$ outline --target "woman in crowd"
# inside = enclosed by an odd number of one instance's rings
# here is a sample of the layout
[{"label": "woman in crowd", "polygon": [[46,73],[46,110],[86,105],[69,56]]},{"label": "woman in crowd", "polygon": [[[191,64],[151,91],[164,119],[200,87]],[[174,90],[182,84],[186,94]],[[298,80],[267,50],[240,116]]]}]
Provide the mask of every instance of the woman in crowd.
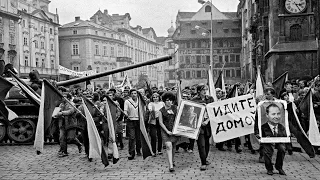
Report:
[{"label": "woman in crowd", "polygon": [[[160,127],[159,120],[159,110],[164,107],[164,102],[160,101],[160,95],[157,93],[153,93],[151,98],[151,102],[148,105],[148,109],[150,113],[148,122],[150,129],[151,143],[152,149],[155,154],[163,154],[162,153],[162,140]],[[158,142],[158,148],[157,145],[157,140]],[[158,152],[156,153],[156,150],[158,150]]]},{"label": "woman in crowd", "polygon": [[171,92],[166,92],[162,95],[162,99],[164,102],[165,106],[160,109],[159,114],[159,123],[161,127],[161,132],[162,138],[165,143],[168,158],[169,166],[169,170],[170,172],[174,172],[174,161],[175,147],[178,140],[178,137],[173,135],[172,132],[173,127],[176,115],[177,115],[177,108],[173,103],[175,99],[175,95]]}]

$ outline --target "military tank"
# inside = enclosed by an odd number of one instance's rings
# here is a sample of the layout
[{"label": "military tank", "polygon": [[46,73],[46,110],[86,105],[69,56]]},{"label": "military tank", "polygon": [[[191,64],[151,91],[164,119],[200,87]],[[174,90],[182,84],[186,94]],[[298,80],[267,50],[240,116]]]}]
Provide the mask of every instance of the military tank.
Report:
[{"label": "military tank", "polygon": [[[23,144],[24,143],[32,143],[34,139],[35,135],[37,122],[38,118],[39,109],[40,105],[27,97],[18,86],[16,82],[11,78],[5,78],[9,81],[12,82],[15,86],[11,88],[7,95],[6,99],[4,101],[6,106],[18,115],[18,117],[10,121],[10,124],[6,124],[3,116],[2,118],[0,114],[0,143],[8,142],[11,143]],[[170,60],[173,56],[166,56],[154,59],[144,62],[135,64],[128,66],[115,69],[80,78],[77,78],[65,81],[57,82],[56,86],[68,86],[98,78],[129,70],[140,67],[154,64]],[[2,68],[0,64],[0,74],[4,74],[9,77],[12,73],[5,69],[11,69],[9,70],[14,71],[12,67],[4,68],[1,73]],[[34,79],[30,78],[33,80],[27,79],[22,79],[27,85],[31,85],[34,83]]]}]

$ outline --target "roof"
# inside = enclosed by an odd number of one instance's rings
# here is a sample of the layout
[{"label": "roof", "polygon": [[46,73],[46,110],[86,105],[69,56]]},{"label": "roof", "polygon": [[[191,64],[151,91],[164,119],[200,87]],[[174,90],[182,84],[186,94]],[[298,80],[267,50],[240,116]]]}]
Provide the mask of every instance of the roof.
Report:
[{"label": "roof", "polygon": [[125,15],[114,14],[110,17],[115,21],[123,20],[124,19],[128,17],[130,21],[131,19],[130,14],[128,13],[123,14]]},{"label": "roof", "polygon": [[102,12],[100,11],[102,10],[98,10],[92,17],[89,18],[92,19],[93,19],[94,23],[96,19],[95,18],[96,14],[97,15],[102,24],[113,24],[113,20],[112,16],[111,16],[107,14],[107,15]]},{"label": "roof", "polygon": [[189,19],[193,17],[196,13],[197,12],[181,12],[179,11],[177,15],[178,17],[179,15],[180,19]]},{"label": "roof", "polygon": [[240,17],[237,17],[237,12],[221,12],[229,18],[233,19],[237,19]]},{"label": "roof", "polygon": [[[176,40],[187,39],[191,39],[195,38],[198,39],[206,39],[210,37],[208,35],[204,36],[201,34],[205,33],[209,33],[204,29],[210,30],[211,26],[210,20],[205,20],[207,21],[182,21],[180,27],[176,29],[175,34],[174,32],[173,39]],[[228,19],[224,20],[214,20],[212,21],[213,25],[213,35],[212,33],[213,38],[220,38],[237,37],[241,37],[241,29],[240,22],[236,21],[232,19]],[[203,28],[200,29],[196,29],[195,26],[199,26]],[[226,29],[228,29],[228,32],[225,32]]]},{"label": "roof", "polygon": [[168,37],[162,37],[164,36],[161,37],[157,37],[155,38],[157,43],[164,45],[167,38]]},{"label": "roof", "polygon": [[102,26],[100,25],[90,21],[79,20],[77,21],[76,21],[62,25],[61,28],[67,28],[82,27],[92,27],[102,29],[111,30],[113,30],[108,28],[104,26]]},{"label": "roof", "polygon": [[297,42],[281,43],[277,43],[265,54],[265,58],[273,53],[282,53],[295,52],[312,51],[317,51],[318,49],[317,41],[315,40],[311,41],[301,41]]},{"label": "roof", "polygon": [[149,28],[143,28],[142,31],[143,34],[147,34],[151,31],[152,31],[156,38],[156,34],[153,28],[151,27]]}]

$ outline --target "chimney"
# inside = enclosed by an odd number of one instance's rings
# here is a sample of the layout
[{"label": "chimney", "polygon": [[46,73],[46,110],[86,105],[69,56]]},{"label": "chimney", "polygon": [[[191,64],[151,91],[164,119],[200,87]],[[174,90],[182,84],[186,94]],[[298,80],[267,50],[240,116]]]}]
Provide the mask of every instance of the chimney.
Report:
[{"label": "chimney", "polygon": [[106,15],[108,15],[108,10],[106,8],[104,11],[105,16]]},{"label": "chimney", "polygon": [[75,19],[75,21],[79,21],[80,20],[80,16],[76,16]]}]

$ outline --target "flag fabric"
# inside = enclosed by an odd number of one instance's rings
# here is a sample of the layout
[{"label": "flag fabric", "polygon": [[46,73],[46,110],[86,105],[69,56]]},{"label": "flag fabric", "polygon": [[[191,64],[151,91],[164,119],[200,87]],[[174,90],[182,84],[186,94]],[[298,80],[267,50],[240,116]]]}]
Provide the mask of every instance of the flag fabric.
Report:
[{"label": "flag fabric", "polygon": [[109,165],[108,158],[104,148],[102,144],[102,142],[95,124],[90,112],[88,108],[87,107],[86,103],[82,98],[82,101],[84,109],[87,122],[87,126],[89,141],[89,158],[101,158],[102,162],[105,166],[105,167]]},{"label": "flag fabric", "polygon": [[88,109],[91,114],[93,114],[94,110],[94,109],[99,112],[102,116],[103,119],[107,122],[109,131],[109,137],[111,138],[113,151],[113,164],[115,164],[118,162],[119,158],[119,153],[118,148],[116,144],[116,140],[114,128],[113,121],[113,119],[108,117],[112,117],[110,109],[110,106],[115,106],[113,107],[117,108],[116,106],[108,96],[107,97],[107,102],[105,106],[106,110],[106,114],[104,116],[103,113],[93,104],[94,103],[85,97],[83,95],[82,97],[85,102]]},{"label": "flag fabric", "polygon": [[277,99],[278,97],[279,99],[281,94],[280,93],[282,89],[283,91],[285,84],[287,78],[288,80],[288,72],[286,72],[284,73],[275,80],[272,83],[274,89],[275,89]]},{"label": "flag fabric", "polygon": [[198,0],[198,3],[203,4],[207,2],[204,0]]},{"label": "flag fabric", "polygon": [[259,67],[258,69],[257,76],[255,85],[256,91],[255,96],[258,97],[264,95],[264,88],[263,81],[261,75]]},{"label": "flag fabric", "polygon": [[41,95],[41,99],[39,111],[38,119],[34,144],[35,149],[36,149],[38,154],[42,152],[43,152],[44,136],[45,131],[47,130],[51,123],[52,115],[55,108],[61,101],[63,97],[59,91],[54,87],[46,80],[44,79],[42,83]]},{"label": "flag fabric", "polygon": [[132,87],[128,77],[127,74],[126,74],[122,82],[118,87],[117,85],[117,88],[122,90],[123,92],[124,88],[124,87],[129,86],[131,90]]},{"label": "flag fabric", "polygon": [[109,89],[116,87],[115,86],[114,82],[113,81],[112,75],[109,75]]},{"label": "flag fabric", "polygon": [[14,85],[7,80],[0,76],[0,100],[4,100],[8,92]]},{"label": "flag fabric", "polygon": [[146,91],[150,93],[146,93],[147,96],[150,96],[148,98],[150,99],[152,95],[152,91],[149,83],[148,82],[147,80],[146,83]]},{"label": "flag fabric", "polygon": [[217,101],[218,100],[216,94],[215,86],[213,78],[213,75],[210,67],[208,70],[208,81],[209,91],[209,95],[213,97],[214,101]]},{"label": "flag fabric", "polygon": [[287,109],[288,113],[288,119],[290,132],[296,137],[297,141],[304,150],[309,156],[311,158],[315,157],[315,151],[310,141],[309,140],[307,135],[303,129],[300,123],[297,113],[296,114],[297,108],[295,104],[291,102],[292,103],[288,103]]},{"label": "flag fabric", "polygon": [[180,83],[177,83],[177,88],[176,99],[178,107],[180,106],[182,100],[182,96],[181,85]]},{"label": "flag fabric", "polygon": [[227,98],[231,98],[239,96],[238,95],[238,91],[237,88],[238,90],[238,85],[236,84],[234,85],[233,85],[232,89],[230,91],[227,96]]},{"label": "flag fabric", "polygon": [[141,137],[141,141],[142,153],[144,159],[145,159],[150,156],[154,155],[153,151],[152,150],[150,142],[147,131],[146,130],[144,121],[144,117],[146,109],[146,104],[144,100],[143,99],[142,95],[139,92],[138,95],[138,101],[139,107],[138,105],[139,116]]},{"label": "flag fabric", "polygon": [[36,105],[40,105],[40,95],[37,94],[34,90],[18,77],[13,73],[10,71],[8,72],[11,72],[12,77],[13,77],[19,86],[20,88],[23,92],[29,99],[30,100]]},{"label": "flag fabric", "polygon": [[220,72],[215,84],[215,88],[219,88],[224,92],[226,93],[225,84],[223,74],[223,68]]}]

